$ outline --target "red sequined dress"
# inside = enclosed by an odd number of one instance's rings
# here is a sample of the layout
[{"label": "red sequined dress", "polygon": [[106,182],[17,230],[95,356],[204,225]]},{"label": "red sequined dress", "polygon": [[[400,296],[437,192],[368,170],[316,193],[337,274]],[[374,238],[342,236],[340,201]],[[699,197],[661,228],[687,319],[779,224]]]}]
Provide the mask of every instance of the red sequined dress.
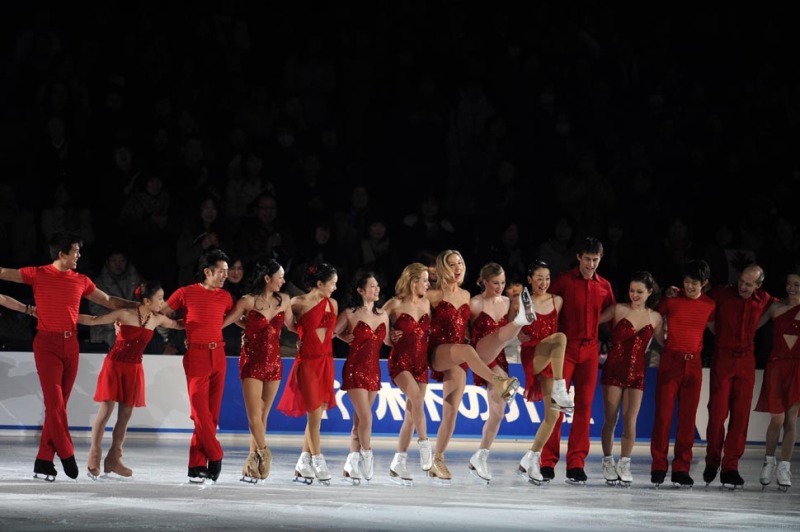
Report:
[{"label": "red sequined dress", "polygon": [[[761,392],[755,410],[761,412],[768,412],[774,414],[784,413],[800,401],[800,318],[800,305],[796,305],[773,320],[773,347],[764,371]],[[786,337],[795,339],[791,348]]]},{"label": "red sequined dress", "polygon": [[255,310],[249,310],[243,337],[239,360],[240,379],[251,378],[263,381],[276,381],[282,378],[282,363],[280,349],[280,336],[286,313],[282,311],[274,315],[271,319],[267,319],[262,313]]},{"label": "red sequined dress", "polygon": [[532,323],[523,327],[521,332],[531,337],[531,339],[521,344],[520,359],[525,376],[525,392],[524,396],[527,401],[534,402],[542,400],[543,395],[538,376],[549,380],[555,377],[550,363],[538,374],[533,374],[533,361],[536,347],[540,342],[558,331],[558,312],[555,306],[549,314],[537,314],[537,319]]},{"label": "red sequined dress", "polygon": [[636,331],[630,321],[624,318],[615,324],[612,329],[609,350],[606,360],[602,368],[601,384],[643,390],[644,388],[646,360],[646,351],[654,332],[652,324],[647,325]]},{"label": "red sequined dress", "polygon": [[[301,345],[296,357],[277,409],[289,416],[298,417],[316,409],[325,404],[327,409],[335,407],[336,403],[333,384],[334,380],[334,371],[332,341],[333,330],[336,322],[336,315],[333,311],[333,305],[329,298],[323,298],[320,302],[301,316],[297,322],[297,331]],[[320,340],[316,329],[325,329],[325,337]]]},{"label": "red sequined dress", "polygon": [[[472,323],[470,344],[475,347],[482,338],[494,332],[508,323],[507,316],[503,316],[499,321],[495,321],[491,316],[482,311]],[[491,368],[499,365],[508,375],[509,369],[508,362],[505,355],[505,351],[501,350],[497,355],[495,359],[487,365]],[[481,377],[473,372],[473,381],[476,386],[486,386],[487,382]]]},{"label": "red sequined dress", "polygon": [[403,336],[393,344],[388,361],[389,373],[393,383],[396,376],[403,371],[409,371],[417,383],[428,383],[428,347],[431,322],[430,315],[426,313],[416,320],[408,314],[402,312],[394,321],[394,328],[403,331]]},{"label": "red sequined dress", "polygon": [[[437,347],[444,344],[467,344],[466,332],[471,313],[469,305],[465,303],[457,309],[454,305],[446,301],[442,301],[432,310],[432,314],[428,354],[430,362]],[[431,369],[430,379],[441,382],[445,376],[442,372]],[[468,371],[468,366],[465,362],[460,365],[464,371]]]},{"label": "red sequined dress", "polygon": [[153,336],[153,330],[142,326],[123,325],[120,328],[114,344],[104,360],[102,368],[98,376],[94,400],[98,402],[113,401],[136,407],[146,406],[145,381],[142,362],[143,358],[143,352]]},{"label": "red sequined dress", "polygon": [[383,322],[374,330],[365,322],[359,321],[352,332],[354,337],[349,347],[349,353],[344,365],[342,375],[342,390],[357,389],[365,389],[369,391],[377,391],[381,388],[380,359],[380,349],[386,334],[386,327]]}]

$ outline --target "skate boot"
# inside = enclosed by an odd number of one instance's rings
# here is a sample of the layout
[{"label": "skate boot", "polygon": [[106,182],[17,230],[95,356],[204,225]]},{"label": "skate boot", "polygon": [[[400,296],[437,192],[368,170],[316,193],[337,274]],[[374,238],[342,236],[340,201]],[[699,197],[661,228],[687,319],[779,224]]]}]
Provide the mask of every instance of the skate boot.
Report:
[{"label": "skate boot", "polygon": [[267,479],[270,473],[272,459],[272,455],[271,451],[267,445],[262,449],[258,449],[256,453],[258,461],[258,470],[260,479],[263,480]]},{"label": "skate boot", "polygon": [[423,440],[418,440],[418,443],[420,455],[420,464],[421,468],[425,471],[429,471],[431,469],[433,462],[433,452],[429,439]]},{"label": "skate boot", "polygon": [[310,452],[302,452],[295,467],[295,481],[302,482],[306,484],[311,484],[316,477],[315,475],[315,471],[312,465],[312,458]]},{"label": "skate boot", "polygon": [[470,458],[468,467],[470,471],[474,476],[488,485],[492,477],[488,467],[488,459],[490,451],[491,450],[482,448],[475,452]]},{"label": "skate boot", "polygon": [[100,463],[102,456],[102,449],[98,447],[96,448],[92,447],[90,449],[87,461],[87,476],[92,479],[95,480],[100,476],[101,472],[100,467]]},{"label": "skate boot", "polygon": [[125,466],[121,461],[122,453],[121,449],[112,447],[107,454],[104,461],[104,471],[106,474],[113,473],[123,477],[131,477],[133,473],[131,469]]},{"label": "skate boot", "polygon": [[78,477],[79,473],[79,469],[74,455],[70,456],[71,457],[61,459],[62,466],[65,473],[69,478],[74,479]]},{"label": "skate boot", "polygon": [[57,471],[53,462],[52,461],[36,458],[34,466],[34,474],[32,478],[44,480],[48,482],[53,482],[57,475]]},{"label": "skate boot", "polygon": [[612,486],[616,486],[619,479],[619,476],[616,469],[616,465],[613,456],[605,456],[602,461],[602,465],[604,478],[607,485]]},{"label": "skate boot", "polygon": [[324,455],[320,453],[317,455],[312,455],[312,466],[314,470],[315,476],[319,483],[329,486],[331,477]]},{"label": "skate boot", "polygon": [[570,484],[575,485],[585,486],[588,477],[587,476],[583,468],[567,468],[567,477],[566,482]]},{"label": "skate boot", "polygon": [[208,462],[208,467],[209,477],[212,482],[216,483],[220,475],[222,466],[222,459]]},{"label": "skate boot", "polygon": [[529,481],[537,486],[546,481],[540,470],[540,459],[541,453],[530,450],[528,450],[521,460],[519,464],[518,470],[527,477]]},{"label": "skate boot", "polygon": [[688,471],[673,471],[671,475],[671,482],[675,485],[679,487],[686,488],[692,488],[694,482]]},{"label": "skate boot", "polygon": [[651,483],[657,488],[665,482],[665,478],[667,472],[662,470],[652,470],[651,473]]},{"label": "skate boot", "polygon": [[195,484],[203,484],[206,480],[210,478],[209,472],[207,466],[198,466],[194,467],[188,467],[188,482]]},{"label": "skate boot", "polygon": [[712,482],[713,482],[717,475],[718,470],[720,466],[707,464],[704,470],[703,475],[703,479],[707,486]]},{"label": "skate boot", "polygon": [[720,475],[720,480],[723,488],[726,488],[732,490],[739,489],[743,489],[744,480],[741,476],[737,470],[730,470],[726,471],[722,471]]},{"label": "skate boot", "polygon": [[428,476],[444,481],[451,481],[452,476],[444,461],[444,454],[436,453],[433,458],[432,466],[428,472]]},{"label": "skate boot", "polygon": [[761,471],[760,478],[760,482],[764,488],[765,487],[770,484],[775,474],[776,466],[777,466],[775,456],[765,456],[764,463]]},{"label": "skate boot", "polygon": [[240,481],[252,484],[257,483],[260,477],[258,465],[258,457],[256,452],[250,452],[247,457],[242,472],[242,476]]},{"label": "skate boot", "polygon": [[791,486],[791,482],[790,461],[779,461],[777,467],[776,478],[779,490],[787,492]]},{"label": "skate boot", "polygon": [[513,320],[514,324],[521,326],[525,326],[530,324],[536,320],[536,316],[530,294],[526,286],[519,296],[519,307],[517,315]]},{"label": "skate boot", "polygon": [[630,487],[632,482],[631,463],[631,457],[621,457],[616,467],[616,472],[619,478],[619,482],[622,487]]},{"label": "skate boot", "polygon": [[566,381],[563,379],[557,379],[553,381],[553,386],[551,394],[551,403],[550,408],[571,414],[574,410],[574,402],[570,397],[566,385]]},{"label": "skate boot", "polygon": [[345,479],[351,481],[353,485],[359,485],[363,477],[362,471],[361,456],[359,452],[352,452],[348,454],[344,467],[343,475]]},{"label": "skate boot", "polygon": [[506,378],[500,375],[494,375],[492,378],[492,386],[499,386],[499,390],[501,391],[501,397],[508,403],[512,402],[520,386],[519,380],[515,377]]},{"label": "skate boot", "polygon": [[554,467],[550,466],[540,466],[540,472],[545,482],[549,482],[555,478]]},{"label": "skate boot", "polygon": [[374,458],[372,450],[363,450],[360,452],[362,465],[362,473],[364,478],[368,481],[370,481],[374,475]]},{"label": "skate boot", "polygon": [[407,468],[407,453],[403,452],[395,453],[394,457],[390,465],[389,472],[390,479],[395,482],[405,486],[409,486],[413,485],[413,478]]}]

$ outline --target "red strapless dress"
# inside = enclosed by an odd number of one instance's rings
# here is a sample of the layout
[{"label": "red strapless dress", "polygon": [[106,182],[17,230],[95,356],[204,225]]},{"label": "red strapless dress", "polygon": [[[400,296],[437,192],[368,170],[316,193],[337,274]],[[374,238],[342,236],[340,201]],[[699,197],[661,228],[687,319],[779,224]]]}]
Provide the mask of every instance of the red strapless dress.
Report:
[{"label": "red strapless dress", "polygon": [[393,346],[389,356],[388,365],[389,373],[393,383],[395,377],[403,371],[409,371],[417,383],[428,383],[428,346],[431,321],[429,314],[424,314],[418,321],[406,313],[401,313],[394,322],[394,328],[402,331],[403,335]]},{"label": "red strapless dress", "polygon": [[525,376],[525,391],[524,396],[527,401],[534,402],[542,400],[543,396],[538,377],[553,379],[554,375],[550,363],[538,374],[533,374],[533,360],[536,347],[540,342],[558,331],[558,310],[554,308],[549,314],[537,314],[537,319],[532,323],[523,327],[522,332],[532,338],[521,344],[520,358]]},{"label": "red strapless dress", "polygon": [[[482,311],[473,322],[471,329],[471,346],[476,347],[480,339],[492,333],[509,322],[507,316],[503,316],[499,321],[495,321],[492,317]],[[505,351],[501,350],[496,357],[488,366],[492,368],[499,365],[508,375],[509,369],[509,365],[505,355]],[[475,386],[486,386],[487,382],[483,378],[478,375],[473,373],[473,378]]]},{"label": "red strapless dress", "polygon": [[357,389],[365,389],[369,391],[378,391],[381,386],[381,376],[379,363],[381,346],[386,335],[386,328],[383,322],[374,330],[363,321],[359,321],[352,332],[354,337],[349,347],[349,353],[342,372],[342,390]]},{"label": "red strapless dress", "polygon": [[610,346],[607,358],[602,368],[601,384],[643,390],[644,388],[646,360],[646,350],[654,332],[653,326],[649,324],[643,327],[639,331],[635,331],[633,325],[626,319],[622,319],[614,325],[611,335]]},{"label": "red strapless dress", "polygon": [[[800,318],[800,305],[793,307],[773,320],[773,347],[764,372],[762,386],[755,410],[775,414],[785,413],[792,406],[800,401]],[[791,349],[787,343],[785,336],[796,337]]]},{"label": "red strapless dress", "polygon": [[145,382],[142,362],[143,358],[143,352],[153,336],[153,330],[137,326],[121,325],[115,343],[105,358],[98,378],[94,400],[98,402],[113,401],[136,407],[146,407]]},{"label": "red strapless dress", "polygon": [[262,313],[255,310],[250,310],[247,316],[247,321],[243,336],[239,361],[240,379],[251,378],[263,381],[275,381],[282,379],[282,363],[280,349],[280,336],[285,317],[285,312],[281,311],[268,320]]},{"label": "red strapless dress", "polygon": [[[446,301],[441,301],[432,311],[432,315],[428,355],[430,363],[437,347],[446,344],[467,344],[466,332],[471,313],[469,305],[465,303],[456,309],[454,305]],[[434,380],[441,382],[445,375],[441,372],[431,369],[430,377]],[[469,368],[464,362],[461,366],[466,373]]]}]

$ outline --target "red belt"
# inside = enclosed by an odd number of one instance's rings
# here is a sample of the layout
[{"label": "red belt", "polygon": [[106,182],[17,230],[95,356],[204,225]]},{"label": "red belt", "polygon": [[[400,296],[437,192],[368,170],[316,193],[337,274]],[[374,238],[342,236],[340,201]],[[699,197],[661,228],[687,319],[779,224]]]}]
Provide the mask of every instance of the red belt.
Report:
[{"label": "red belt", "polygon": [[224,341],[218,341],[220,342],[198,343],[186,343],[186,348],[204,349],[213,350],[218,348],[222,348],[226,345]]},{"label": "red belt", "polygon": [[53,336],[61,338],[66,338],[64,339],[70,338],[76,334],[76,331],[72,330],[64,331],[49,331],[41,330],[36,333],[46,335]]}]

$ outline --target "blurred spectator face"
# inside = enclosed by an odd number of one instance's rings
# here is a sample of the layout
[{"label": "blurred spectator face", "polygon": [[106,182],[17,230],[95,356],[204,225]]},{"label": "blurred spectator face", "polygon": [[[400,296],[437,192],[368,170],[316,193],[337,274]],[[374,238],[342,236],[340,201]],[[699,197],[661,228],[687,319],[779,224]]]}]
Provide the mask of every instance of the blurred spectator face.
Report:
[{"label": "blurred spectator face", "polygon": [[243,280],[244,274],[244,269],[241,260],[235,260],[231,266],[228,271],[228,280],[232,283],[237,284]]},{"label": "blurred spectator face", "polygon": [[421,210],[422,214],[426,219],[430,219],[435,218],[438,213],[438,204],[435,198],[430,197],[425,199],[421,205]]},{"label": "blurred spectator face", "polygon": [[279,128],[277,132],[276,139],[279,145],[284,148],[288,148],[293,146],[295,140],[293,132],[287,128]]},{"label": "blurred spectator face", "polygon": [[556,238],[560,241],[569,241],[572,236],[572,229],[569,223],[566,219],[562,218],[558,222],[555,228],[555,234]]},{"label": "blurred spectator face", "polygon": [[270,197],[262,197],[259,201],[256,208],[256,215],[259,220],[260,221],[265,224],[269,224],[275,220],[277,216],[277,205],[274,199]]},{"label": "blurred spectator face", "polygon": [[510,248],[517,247],[519,240],[519,230],[517,224],[510,224],[504,231],[502,235],[502,241],[505,247]]},{"label": "blurred spectator face", "polygon": [[259,175],[261,171],[263,163],[260,157],[254,155],[250,155],[247,159],[245,163],[245,172],[248,177],[255,177]]},{"label": "blurred spectator face", "polygon": [[370,224],[368,229],[368,233],[370,238],[375,240],[379,240],[383,239],[386,235],[387,230],[385,224],[381,221],[375,221]]},{"label": "blurred spectator face", "polygon": [[356,186],[353,190],[351,198],[351,205],[356,209],[362,209],[366,208],[369,202],[369,196],[367,191],[364,186]]},{"label": "blurred spectator face", "polygon": [[55,144],[60,144],[64,140],[65,136],[65,127],[64,123],[62,119],[58,117],[52,117],[47,124],[47,132],[51,140]]},{"label": "blurred spectator face", "polygon": [[315,232],[315,239],[317,243],[321,245],[325,245],[330,240],[331,234],[330,228],[325,224],[316,227]]},{"label": "blurred spectator face", "polygon": [[108,270],[112,275],[117,276],[123,275],[126,271],[128,266],[128,262],[126,257],[122,252],[117,252],[111,254],[108,258],[106,263]]},{"label": "blurred spectator face", "polygon": [[184,154],[186,165],[193,166],[201,162],[204,156],[202,142],[198,139],[190,139],[186,141],[184,148]]},{"label": "blurred spectator face", "polygon": [[164,128],[158,128],[153,135],[153,139],[152,141],[154,150],[159,152],[165,150],[169,143],[169,138],[167,130]]},{"label": "blurred spectator face", "polygon": [[207,199],[201,203],[201,219],[204,223],[209,224],[213,223],[216,219],[218,215],[217,207],[215,201],[211,199]]},{"label": "blurred spectator face", "polygon": [[147,194],[151,196],[158,196],[161,192],[163,188],[163,183],[160,177],[155,175],[148,178],[145,187]]},{"label": "blurred spectator face", "polygon": [[132,154],[131,149],[127,146],[120,146],[114,149],[114,162],[118,169],[122,171],[129,171],[132,167]]}]

